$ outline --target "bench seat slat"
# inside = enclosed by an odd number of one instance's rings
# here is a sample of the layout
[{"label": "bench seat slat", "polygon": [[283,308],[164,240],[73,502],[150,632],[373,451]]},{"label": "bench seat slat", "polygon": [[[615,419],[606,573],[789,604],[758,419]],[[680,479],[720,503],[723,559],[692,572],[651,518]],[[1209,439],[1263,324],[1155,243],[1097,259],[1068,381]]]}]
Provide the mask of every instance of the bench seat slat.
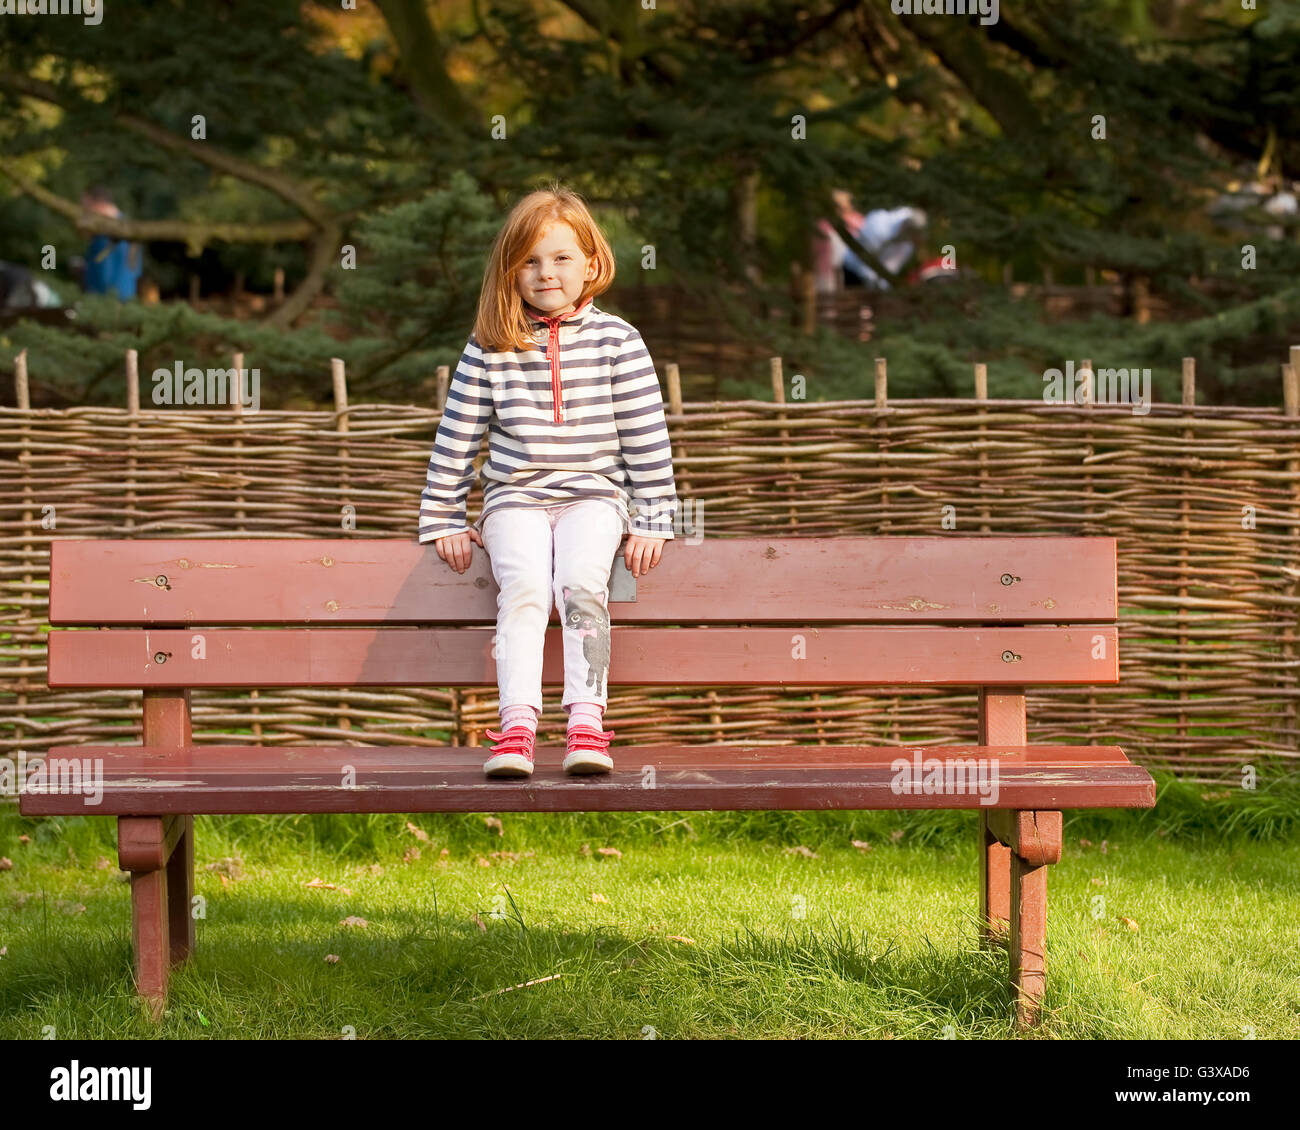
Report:
[{"label": "bench seat slat", "polygon": [[[764,686],[873,685],[1046,685],[1113,684],[1119,681],[1117,631],[1115,625],[954,627],[922,626],[648,628],[613,625],[609,685],[712,686],[729,683]],[[50,632],[48,684],[51,688],[409,686],[496,686],[492,628],[330,628],[244,629],[214,628]],[[543,682],[554,686],[564,681],[561,629],[548,628],[543,661]],[[196,637],[202,637],[202,657],[195,659]]]},{"label": "bench seat slat", "polygon": [[[1113,621],[1117,616],[1116,539],[1112,537],[949,537],[705,538],[696,545],[679,535],[653,572],[634,582],[619,556],[614,557],[613,621],[622,623],[891,621],[900,623],[983,621],[1000,618],[1018,622]],[[451,572],[432,546],[397,538],[318,539],[55,539],[51,544],[50,624],[57,625],[348,623],[422,624],[436,622],[495,624],[497,588],[486,553],[477,550],[465,574]]]},{"label": "bench seat slat", "polygon": [[[683,747],[656,745],[613,747],[616,768],[608,778],[570,778],[560,772],[561,747],[538,747],[535,776],[523,781],[485,780],[481,770],[487,747],[194,747],[179,751],[134,746],[58,747],[47,758],[102,758],[103,794],[99,805],[87,805],[87,797],[68,793],[22,792],[19,807],[24,814],[130,815],[333,812],[618,811],[669,810],[982,808],[1034,809],[1150,807],[1156,798],[1153,779],[1114,746],[961,746],[905,747],[706,745]],[[997,800],[986,806],[976,790],[944,795],[895,792],[895,758],[910,760],[997,759]],[[354,767],[356,788],[340,788],[345,765]],[[654,767],[654,787],[646,787],[646,766]]]}]

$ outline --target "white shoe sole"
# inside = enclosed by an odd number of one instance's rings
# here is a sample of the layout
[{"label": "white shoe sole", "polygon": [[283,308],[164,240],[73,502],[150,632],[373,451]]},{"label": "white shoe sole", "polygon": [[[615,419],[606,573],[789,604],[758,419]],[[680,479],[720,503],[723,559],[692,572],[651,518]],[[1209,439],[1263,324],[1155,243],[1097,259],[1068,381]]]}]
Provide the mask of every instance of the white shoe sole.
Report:
[{"label": "white shoe sole", "polygon": [[563,772],[576,774],[587,773],[596,773],[612,770],[613,760],[611,756],[594,751],[580,750],[566,756],[562,763]]},{"label": "white shoe sole", "polygon": [[503,753],[490,758],[485,763],[484,767],[485,775],[492,777],[524,777],[531,776],[533,769],[533,762],[519,753]]}]

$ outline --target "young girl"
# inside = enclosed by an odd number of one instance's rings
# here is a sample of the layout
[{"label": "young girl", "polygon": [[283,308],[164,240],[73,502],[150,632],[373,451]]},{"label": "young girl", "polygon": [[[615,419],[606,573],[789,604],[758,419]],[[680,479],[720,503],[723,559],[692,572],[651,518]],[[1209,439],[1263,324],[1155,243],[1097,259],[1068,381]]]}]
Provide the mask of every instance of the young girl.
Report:
[{"label": "young girl", "polygon": [[[565,679],[562,706],[568,710],[565,773],[593,773],[612,769],[608,748],[614,732],[602,730],[610,649],[608,582],[616,553],[625,534],[624,560],[635,577],[659,564],[665,539],[672,539],[677,500],[663,403],[653,363],[638,331],[623,319],[597,308],[592,299],[608,290],[616,273],[611,248],[579,195],[555,185],[529,194],[514,207],[494,242],[485,271],[475,324],[451,383],[422,493],[418,541],[434,543],[440,558],[461,574],[471,565],[472,542],[486,548],[499,592],[495,649],[502,723],[484,770],[488,776],[529,776],[541,703],[544,634],[553,602],[561,614]],[[475,527],[466,527],[466,500],[474,478],[472,464],[487,429],[490,454],[482,469],[484,503]]]}]

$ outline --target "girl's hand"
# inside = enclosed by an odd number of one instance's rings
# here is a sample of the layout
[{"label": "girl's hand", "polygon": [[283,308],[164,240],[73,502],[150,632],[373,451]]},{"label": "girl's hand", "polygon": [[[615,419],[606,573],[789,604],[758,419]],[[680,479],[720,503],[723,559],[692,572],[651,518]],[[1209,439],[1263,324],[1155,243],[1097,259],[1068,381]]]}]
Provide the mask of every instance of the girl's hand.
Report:
[{"label": "girl's hand", "polygon": [[659,563],[666,539],[633,534],[628,536],[625,548],[625,563],[634,578],[643,575]]},{"label": "girl's hand", "polygon": [[463,573],[468,569],[472,561],[472,543],[484,546],[479,530],[471,528],[465,531],[434,540],[434,544],[438,555],[456,572]]}]

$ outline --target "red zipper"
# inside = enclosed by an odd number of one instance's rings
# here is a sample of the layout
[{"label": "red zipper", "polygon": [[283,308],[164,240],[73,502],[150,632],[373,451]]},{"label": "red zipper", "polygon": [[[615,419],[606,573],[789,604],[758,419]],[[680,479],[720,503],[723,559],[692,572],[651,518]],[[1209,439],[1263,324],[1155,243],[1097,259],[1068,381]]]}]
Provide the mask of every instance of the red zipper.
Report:
[{"label": "red zipper", "polygon": [[533,315],[548,326],[547,354],[550,362],[554,411],[554,422],[563,422],[559,329],[559,322],[575,317],[592,301],[590,297],[567,314],[557,316]]},{"label": "red zipper", "polygon": [[559,324],[558,320],[550,325],[550,331],[548,341],[548,354],[550,358],[554,412],[554,421],[563,422],[562,403],[562,392],[560,380],[560,359]]}]

